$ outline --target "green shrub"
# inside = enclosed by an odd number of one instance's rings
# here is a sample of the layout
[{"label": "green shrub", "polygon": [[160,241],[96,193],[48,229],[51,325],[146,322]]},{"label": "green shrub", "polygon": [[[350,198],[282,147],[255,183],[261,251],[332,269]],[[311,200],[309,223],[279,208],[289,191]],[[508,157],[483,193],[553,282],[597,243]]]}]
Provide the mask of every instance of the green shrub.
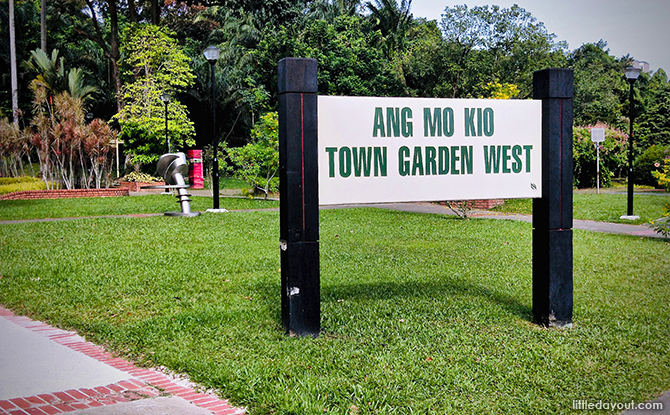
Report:
[{"label": "green shrub", "polygon": [[146,173],[138,172],[132,172],[127,174],[123,177],[119,179],[120,181],[133,182],[156,182],[161,181],[164,179],[152,176]]},{"label": "green shrub", "polygon": [[653,187],[662,188],[657,179],[652,172],[661,172],[665,157],[670,157],[670,146],[654,145],[650,147],[636,159],[634,170],[634,182],[637,184],[655,186]]},{"label": "green shrub", "polygon": [[666,237],[670,236],[670,205],[668,205],[668,209],[666,211],[666,216],[662,218],[656,220],[652,222],[652,226],[655,231],[665,236]]},{"label": "green shrub", "polygon": [[605,128],[605,141],[600,144],[600,187],[611,187],[611,179],[615,176],[621,175],[627,163],[627,155],[625,147],[627,140],[626,134],[604,123],[597,123],[595,126],[573,127],[573,156],[574,168],[573,185],[578,188],[596,187],[597,153],[591,138],[591,128]]},{"label": "green shrub", "polygon": [[243,180],[248,183],[251,188],[263,192],[267,198],[268,193],[277,191],[279,186],[278,170],[279,166],[278,139],[278,116],[276,112],[264,114],[251,131],[252,142],[242,147],[228,149],[227,153],[234,170],[234,177]]},{"label": "green shrub", "polygon": [[5,178],[0,178],[0,195],[6,194],[19,191],[34,190],[46,190],[46,184],[41,180],[37,178],[23,176],[25,177]]},{"label": "green shrub", "polygon": [[26,176],[21,176],[19,177],[0,177],[0,185],[5,185],[19,183],[31,183],[36,181],[40,181],[40,179],[34,177]]}]

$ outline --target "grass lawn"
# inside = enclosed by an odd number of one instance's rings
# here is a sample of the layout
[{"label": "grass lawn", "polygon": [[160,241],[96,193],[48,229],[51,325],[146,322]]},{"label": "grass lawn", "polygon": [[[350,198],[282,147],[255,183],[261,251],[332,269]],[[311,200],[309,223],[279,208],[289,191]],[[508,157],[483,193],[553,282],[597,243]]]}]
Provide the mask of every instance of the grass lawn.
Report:
[{"label": "grass lawn", "polygon": [[[627,206],[627,194],[611,194],[573,193],[573,214],[575,219],[581,219],[608,222],[635,224],[643,224],[663,217],[664,207],[670,203],[670,194],[650,195],[635,195],[633,200],[634,212],[641,219],[633,221],[620,219],[620,216],[626,214]],[[491,209],[496,211],[513,213],[532,214],[532,199],[507,199],[504,205]]]},{"label": "grass lawn", "polygon": [[531,227],[527,223],[486,219],[460,220],[450,217],[368,209],[321,211],[322,334],[318,339],[286,337],[280,325],[279,212],[242,212],[186,218],[103,218],[0,225],[0,302],[13,310],[63,328],[74,329],[123,356],[150,366],[159,365],[187,374],[202,386],[215,388],[233,404],[247,406],[252,414],[514,414],[572,414],[572,400],[623,402],[647,400],[670,388],[670,290],[670,243],[664,240],[578,231],[574,232],[574,329],[543,329],[531,323]]},{"label": "grass lawn", "polygon": [[[245,189],[249,188],[249,184],[243,180],[237,179],[233,177],[220,177],[219,182],[219,189]],[[212,179],[206,176],[204,179],[204,189],[212,189]]]},{"label": "grass lawn", "polygon": [[[180,211],[180,206],[173,195],[152,194],[154,195],[108,198],[83,198],[61,199],[25,200],[12,200],[0,201],[0,220],[53,218],[89,216],[119,215],[149,213],[157,213],[169,211]],[[266,201],[261,198],[257,199],[241,198],[220,198],[220,207],[230,210],[275,208],[280,205],[275,201]],[[212,206],[212,197],[192,196],[191,208],[194,211],[204,211]]]}]

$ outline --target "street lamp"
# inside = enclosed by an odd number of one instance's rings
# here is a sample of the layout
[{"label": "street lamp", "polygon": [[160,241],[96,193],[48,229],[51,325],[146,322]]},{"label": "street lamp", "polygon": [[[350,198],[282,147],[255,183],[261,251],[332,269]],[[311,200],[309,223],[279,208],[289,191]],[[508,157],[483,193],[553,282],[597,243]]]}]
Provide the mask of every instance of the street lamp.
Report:
[{"label": "street lamp", "polygon": [[204,56],[210,64],[211,68],[211,87],[212,101],[213,149],[213,158],[212,175],[213,181],[212,185],[213,189],[213,209],[219,209],[219,177],[218,154],[218,137],[216,133],[216,116],[215,93],[215,66],[220,54],[220,49],[214,46],[208,46],[203,52]]},{"label": "street lamp", "polygon": [[171,148],[168,136],[168,105],[170,101],[170,94],[167,92],[163,92],[160,97],[163,102],[164,102],[165,106],[165,136],[167,148],[167,152],[171,154]]},{"label": "street lamp", "polygon": [[634,175],[633,174],[633,124],[634,118],[633,109],[633,100],[634,96],[633,85],[640,74],[641,70],[639,68],[631,66],[631,67],[626,68],[625,75],[630,87],[629,106],[629,135],[628,144],[629,148],[628,161],[629,168],[628,175],[628,181],[627,214],[622,216],[621,219],[635,220],[640,218],[638,216],[633,214]]}]

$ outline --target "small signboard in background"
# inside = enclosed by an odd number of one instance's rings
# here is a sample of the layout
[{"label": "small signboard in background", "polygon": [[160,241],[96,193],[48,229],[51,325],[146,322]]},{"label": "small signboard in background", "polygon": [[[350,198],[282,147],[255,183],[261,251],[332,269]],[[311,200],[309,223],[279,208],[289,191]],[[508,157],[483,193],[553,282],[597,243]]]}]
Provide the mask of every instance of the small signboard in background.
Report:
[{"label": "small signboard in background", "polygon": [[605,129],[603,128],[592,128],[591,131],[591,138],[592,142],[597,143],[603,142],[605,139]]},{"label": "small signboard in background", "polygon": [[594,144],[596,148],[597,154],[597,193],[599,194],[600,175],[600,171],[599,144],[605,140],[605,128],[591,128],[591,139]]}]

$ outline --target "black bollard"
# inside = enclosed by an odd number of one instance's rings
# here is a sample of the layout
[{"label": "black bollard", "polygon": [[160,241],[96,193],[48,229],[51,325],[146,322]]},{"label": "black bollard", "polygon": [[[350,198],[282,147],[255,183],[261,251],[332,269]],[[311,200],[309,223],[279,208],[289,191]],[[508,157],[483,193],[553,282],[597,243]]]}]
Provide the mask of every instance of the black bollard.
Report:
[{"label": "black bollard", "polygon": [[534,73],[533,82],[533,91],[534,99],[542,99],[542,197],[533,200],[533,311],[535,322],[543,326],[562,327],[571,327],[573,307],[573,242],[572,238],[573,210],[572,184],[573,180],[572,136],[574,78],[572,69],[545,69]]},{"label": "black bollard", "polygon": [[284,58],[278,64],[280,196],[281,294],[282,323],[288,333],[300,336],[318,336],[320,331],[320,278],[319,245],[318,159],[317,140],[317,63],[316,59]]}]

